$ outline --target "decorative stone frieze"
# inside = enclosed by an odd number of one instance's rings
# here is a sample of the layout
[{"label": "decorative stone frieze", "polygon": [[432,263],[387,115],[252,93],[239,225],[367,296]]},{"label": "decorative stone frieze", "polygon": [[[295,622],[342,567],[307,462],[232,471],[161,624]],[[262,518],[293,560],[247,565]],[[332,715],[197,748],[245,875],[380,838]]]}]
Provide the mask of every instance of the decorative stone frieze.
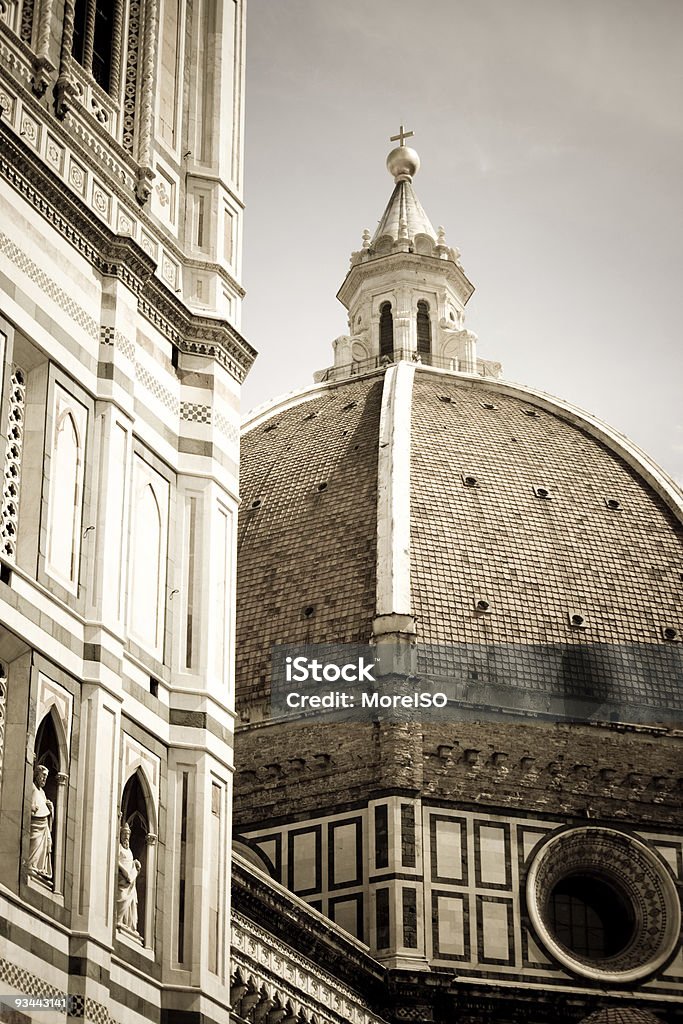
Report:
[{"label": "decorative stone frieze", "polygon": [[0,157],[0,176],[7,181],[29,202],[103,275],[120,278],[137,296],[139,310],[165,337],[181,351],[213,358],[239,381],[243,381],[255,357],[255,352],[229,322],[212,317],[195,315],[156,277],[154,261],[133,238],[116,234],[90,216],[82,203],[59,187],[40,160],[31,158],[28,151],[0,120],[0,135],[4,138]]},{"label": "decorative stone frieze", "polygon": [[15,366],[11,374],[8,409],[7,440],[5,458],[0,525],[1,551],[3,557],[11,561],[15,561],[18,524],[18,520],[24,426],[24,412],[26,400],[26,374],[22,368]]},{"label": "decorative stone frieze", "polygon": [[234,1006],[242,1016],[268,1001],[285,1011],[281,1024],[289,1018],[305,1024],[315,1021],[319,1024],[382,1024],[382,1020],[359,1001],[357,994],[347,987],[240,914],[232,912],[232,961],[234,970],[231,997]]}]

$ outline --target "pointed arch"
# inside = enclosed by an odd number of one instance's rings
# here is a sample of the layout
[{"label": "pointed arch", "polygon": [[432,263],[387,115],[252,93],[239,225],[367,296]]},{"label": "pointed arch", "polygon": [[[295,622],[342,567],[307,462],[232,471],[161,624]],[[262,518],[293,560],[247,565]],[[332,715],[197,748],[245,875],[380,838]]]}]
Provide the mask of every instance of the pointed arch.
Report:
[{"label": "pointed arch", "polygon": [[36,731],[34,750],[34,769],[39,766],[45,767],[49,773],[45,788],[46,795],[56,806],[57,796],[57,775],[62,772],[65,761],[66,746],[64,740],[62,726],[53,706],[43,717]]},{"label": "pointed arch", "polygon": [[133,475],[128,602],[127,620],[131,637],[159,660],[163,660],[169,518],[170,485],[168,479],[152,465],[153,456],[145,457],[148,453],[135,452],[133,459]]},{"label": "pointed arch", "polygon": [[132,785],[138,786],[145,808],[145,819],[147,824],[148,832],[152,834],[157,834],[158,826],[156,807],[154,782],[150,776],[148,767],[144,761],[139,760],[129,768],[124,784],[121,804],[122,824],[125,820],[123,814],[125,810],[124,803],[124,797]]},{"label": "pointed arch", "polygon": [[138,496],[136,512],[133,561],[135,575],[133,585],[132,620],[141,639],[151,647],[156,648],[158,643],[159,595],[162,566],[162,511],[152,482],[148,481],[143,484]]},{"label": "pointed arch", "polygon": [[150,825],[154,818],[154,805],[144,771],[141,764],[129,777],[123,789],[120,810],[120,827],[127,825],[130,830],[129,845],[133,857],[140,865],[135,884],[137,899],[137,917],[136,930],[146,946],[150,946],[153,923],[152,909],[154,894],[154,859],[151,853],[150,837],[157,838]]},{"label": "pointed arch", "polygon": [[[34,783],[32,790],[30,816],[31,823],[28,854],[29,874],[40,879],[41,883],[48,886],[55,892],[60,892],[61,888],[66,809],[63,793],[63,788],[66,745],[62,727],[55,708],[51,706],[40,722],[35,734],[33,763]],[[46,769],[47,775],[42,786],[44,797],[51,809],[50,814],[46,816],[44,804],[42,811],[37,796],[37,788],[42,784],[36,781],[35,771],[40,767]]]},{"label": "pointed arch", "polygon": [[68,743],[63,724],[54,701],[46,710],[37,728],[34,749],[34,765],[42,764],[51,772],[57,773],[65,770],[68,763]]},{"label": "pointed arch", "polygon": [[80,530],[80,506],[82,469],[83,465],[82,438],[74,412],[68,405],[62,405],[56,418],[52,453],[50,510],[49,517],[48,566],[57,578],[71,586],[76,580],[78,556],[80,552],[79,536]]}]

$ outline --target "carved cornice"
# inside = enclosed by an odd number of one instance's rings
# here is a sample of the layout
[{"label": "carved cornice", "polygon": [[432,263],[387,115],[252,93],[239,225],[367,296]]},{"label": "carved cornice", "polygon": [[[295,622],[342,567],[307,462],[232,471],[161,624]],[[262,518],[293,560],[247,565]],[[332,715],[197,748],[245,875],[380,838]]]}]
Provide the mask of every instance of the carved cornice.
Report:
[{"label": "carved cornice", "polygon": [[191,313],[155,274],[156,263],[133,238],[116,234],[96,218],[82,201],[65,189],[60,181],[43,163],[0,119],[0,175],[58,231],[99,273],[120,278],[137,295],[140,312],[181,351],[213,358],[239,381],[243,381],[256,356],[255,351],[227,321]]},{"label": "carved cornice", "polygon": [[310,956],[320,968],[370,1001],[381,993],[385,974],[384,968],[371,957],[362,946],[348,938],[311,910],[308,914],[300,902],[280,886],[256,875],[247,864],[234,857],[232,876],[233,908],[250,920],[298,951],[303,957]]},{"label": "carved cornice", "polygon": [[338,981],[335,975],[321,968],[316,955],[315,961],[306,959],[284,942],[279,941],[274,937],[272,928],[261,928],[240,913],[232,913],[231,965],[239,970],[235,980],[244,985],[244,990],[260,993],[261,999],[279,1003],[283,1007],[288,1004],[297,1020],[335,1022],[347,1024],[382,1024],[382,1019],[372,1012],[360,997],[357,984],[351,987]]},{"label": "carved cornice", "polygon": [[363,282],[389,272],[393,274],[403,270],[414,271],[418,267],[429,274],[431,280],[438,278],[450,281],[463,305],[467,303],[475,289],[460,266],[451,259],[445,259],[416,252],[400,251],[378,256],[369,261],[352,265],[344,281],[337,294],[337,298],[346,308],[350,306],[358,289],[362,287]]}]

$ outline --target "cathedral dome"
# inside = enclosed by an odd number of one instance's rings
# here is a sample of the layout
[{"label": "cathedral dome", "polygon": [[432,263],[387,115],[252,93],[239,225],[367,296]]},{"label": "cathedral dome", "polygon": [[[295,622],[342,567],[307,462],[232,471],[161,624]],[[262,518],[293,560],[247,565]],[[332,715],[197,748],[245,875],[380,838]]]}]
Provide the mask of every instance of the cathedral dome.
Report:
[{"label": "cathedral dome", "polygon": [[[313,386],[257,410],[245,424],[242,443],[238,591],[238,702],[244,709],[267,699],[270,650],[275,643],[370,642],[389,627],[410,636],[423,656],[422,671],[440,674],[439,652],[457,645],[538,651],[556,658],[569,694],[628,706],[631,721],[634,707],[673,708],[680,699],[681,671],[683,533],[680,491],[635,446],[597,420],[545,394],[519,386],[402,361],[366,375]],[[498,666],[494,699],[503,705],[512,676]]]}]

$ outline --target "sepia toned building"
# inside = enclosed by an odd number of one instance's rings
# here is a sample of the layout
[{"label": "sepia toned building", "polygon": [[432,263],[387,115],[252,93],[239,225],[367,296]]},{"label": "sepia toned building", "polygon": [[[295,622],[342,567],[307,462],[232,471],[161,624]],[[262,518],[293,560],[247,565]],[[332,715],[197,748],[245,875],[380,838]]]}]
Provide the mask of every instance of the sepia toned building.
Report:
[{"label": "sepia toned building", "polygon": [[[71,1016],[97,1021],[227,1021],[230,991],[230,855],[232,774],[235,530],[238,494],[239,392],[255,353],[240,334],[244,41],[244,5],[124,0],[10,0],[0,6],[0,356],[3,478],[0,604],[1,715],[0,984],[2,1020],[56,1020],[35,999],[69,999]],[[10,993],[26,1001],[7,1005]]]},{"label": "sepia toned building", "polygon": [[[374,235],[366,231],[337,297],[349,311],[349,334],[334,341],[335,365],[316,375],[316,383],[253,411],[243,427],[238,569],[235,826],[275,879],[362,941],[386,971],[384,1012],[390,1021],[613,1024],[680,1020],[683,971],[680,949],[681,821],[681,744],[683,508],[679,488],[634,445],[596,418],[542,392],[505,381],[500,364],[476,358],[476,337],[464,325],[464,307],[474,290],[442,228],[434,229],[413,190],[419,160],[402,129],[386,162],[395,186]],[[301,701],[307,682],[295,686],[293,711],[283,699],[283,661],[271,657],[280,646],[288,656],[379,655],[377,694],[389,702],[370,712],[309,710]],[[393,712],[391,700],[420,693],[445,695],[442,710]],[[314,692],[345,690],[358,709],[362,688],[332,682]]]},{"label": "sepia toned building", "polygon": [[[474,289],[443,229],[433,227],[412,186],[419,162],[402,129],[388,162],[395,186],[375,234],[366,232],[338,295],[349,314],[349,333],[334,342],[334,363],[312,386],[253,412],[240,434],[239,393],[256,353],[240,334],[245,16],[244,0],[1,0],[0,19],[0,452],[4,460],[0,539],[0,1020],[18,1024],[75,1018],[105,1024],[381,1024],[392,1022],[647,1024],[678,1021],[683,971],[680,951],[681,494],[627,438],[564,402],[505,380],[499,363],[480,359],[463,311]],[[420,688],[448,696],[444,714],[349,717],[280,713],[271,675],[272,649],[324,645],[384,656],[381,684],[387,694]]]}]

